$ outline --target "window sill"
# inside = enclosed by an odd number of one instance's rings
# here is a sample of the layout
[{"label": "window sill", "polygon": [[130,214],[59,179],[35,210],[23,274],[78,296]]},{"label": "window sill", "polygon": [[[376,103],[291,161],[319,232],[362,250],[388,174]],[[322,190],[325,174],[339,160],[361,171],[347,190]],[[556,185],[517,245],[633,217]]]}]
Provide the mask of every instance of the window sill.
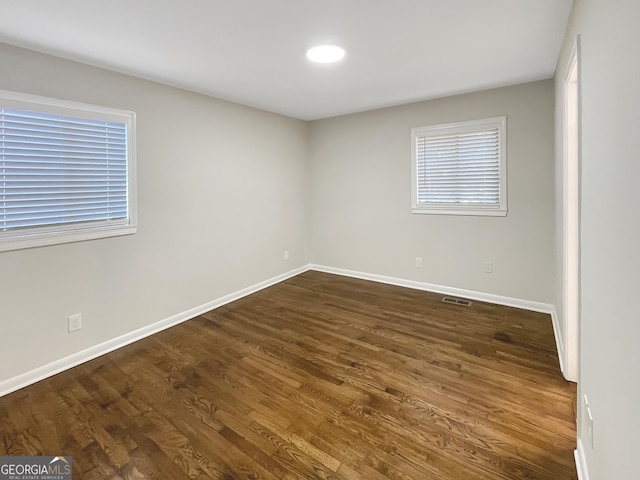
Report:
[{"label": "window sill", "polygon": [[69,243],[125,235],[136,234],[137,227],[132,225],[125,225],[120,227],[96,228],[64,232],[46,233],[42,233],[31,235],[18,235],[11,237],[0,238],[0,252]]},{"label": "window sill", "polygon": [[493,217],[500,216],[507,216],[507,210],[475,210],[453,209],[439,209],[413,208],[412,211],[413,214],[440,215],[447,215],[470,216],[489,216]]}]

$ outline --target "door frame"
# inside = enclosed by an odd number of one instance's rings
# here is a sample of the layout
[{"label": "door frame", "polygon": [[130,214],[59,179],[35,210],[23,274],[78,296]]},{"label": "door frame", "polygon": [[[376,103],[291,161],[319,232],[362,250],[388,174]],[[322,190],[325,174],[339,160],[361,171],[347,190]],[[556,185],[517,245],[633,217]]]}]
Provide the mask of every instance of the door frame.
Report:
[{"label": "door frame", "polygon": [[579,377],[580,311],[580,188],[581,166],[581,97],[580,64],[580,37],[577,36],[568,61],[565,75],[563,79],[563,197],[563,283],[564,365],[564,375],[567,380],[577,382]]}]

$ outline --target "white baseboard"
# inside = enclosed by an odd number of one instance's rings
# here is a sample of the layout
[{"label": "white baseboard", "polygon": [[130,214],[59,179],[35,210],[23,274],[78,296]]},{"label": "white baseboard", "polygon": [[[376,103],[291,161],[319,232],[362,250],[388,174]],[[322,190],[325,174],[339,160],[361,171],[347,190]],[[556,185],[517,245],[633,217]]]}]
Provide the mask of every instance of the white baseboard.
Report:
[{"label": "white baseboard", "polygon": [[577,381],[567,377],[564,365],[564,350],[560,336],[557,313],[554,305],[475,291],[398,278],[325,266],[321,265],[311,264],[308,269],[329,273],[394,285],[471,299],[484,302],[507,306],[549,314],[551,316],[560,369],[566,380]]},{"label": "white baseboard", "polygon": [[561,337],[559,319],[557,312],[554,306],[551,314],[554,333],[560,366],[561,372],[566,380],[575,383],[578,381],[576,372],[571,372],[567,367],[567,362],[564,339]]},{"label": "white baseboard", "polygon": [[313,270],[420,290],[467,298],[475,300],[550,314],[552,317],[561,367],[563,366],[560,344],[558,340],[557,319],[554,306],[549,304],[457,288],[381,275],[313,264],[309,264],[271,278],[175,315],[68,356],[6,380],[0,381],[0,397],[24,387],[142,339],[226,304],[278,283],[309,270]]},{"label": "white baseboard", "polygon": [[172,316],[73,354],[19,375],[0,382],[0,397],[98,357],[171,327],[246,296],[295,276],[308,270],[308,266],[303,266],[224,296]]},{"label": "white baseboard", "polygon": [[355,271],[319,265],[311,264],[308,269],[318,271],[378,282],[420,290],[467,298],[479,301],[544,313],[551,315],[555,312],[555,307],[550,304],[520,299],[475,291],[410,280],[375,274]]},{"label": "white baseboard", "polygon": [[586,459],[584,451],[584,447],[580,438],[577,442],[577,447],[574,451],[574,455],[578,477],[578,480],[589,480],[589,476],[587,468]]},{"label": "white baseboard", "polygon": [[560,335],[559,319],[554,305],[551,313],[554,336],[556,344],[558,357],[561,371],[563,375],[566,380],[575,382],[576,380],[568,378],[566,369],[565,368],[565,359],[564,344]]}]

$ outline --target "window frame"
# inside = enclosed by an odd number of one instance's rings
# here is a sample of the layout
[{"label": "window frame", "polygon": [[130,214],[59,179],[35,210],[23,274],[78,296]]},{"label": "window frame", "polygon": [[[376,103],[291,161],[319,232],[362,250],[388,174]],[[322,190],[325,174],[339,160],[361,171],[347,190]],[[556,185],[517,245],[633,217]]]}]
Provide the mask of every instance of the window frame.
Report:
[{"label": "window frame", "polygon": [[134,234],[137,230],[136,148],[136,112],[34,95],[4,90],[0,90],[0,106],[6,108],[102,121],[121,123],[127,126],[127,216],[125,221],[109,223],[108,221],[72,222],[38,227],[28,227],[17,229],[13,232],[0,232],[0,252],[104,238]]},{"label": "window frame", "polygon": [[[498,116],[489,118],[411,128],[411,213],[418,214],[455,215],[490,216],[506,216],[508,212],[507,199],[507,116]],[[421,137],[437,136],[449,133],[455,134],[491,128],[498,126],[499,150],[499,202],[497,206],[488,206],[467,204],[444,203],[418,204],[418,172],[417,139]]]}]

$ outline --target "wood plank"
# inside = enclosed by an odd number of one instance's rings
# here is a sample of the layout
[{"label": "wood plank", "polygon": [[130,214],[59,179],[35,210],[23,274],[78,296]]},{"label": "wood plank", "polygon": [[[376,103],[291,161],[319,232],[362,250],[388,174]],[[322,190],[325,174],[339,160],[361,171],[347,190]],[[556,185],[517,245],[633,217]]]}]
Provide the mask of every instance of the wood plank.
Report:
[{"label": "wood plank", "polygon": [[550,316],[476,301],[469,308],[441,303],[441,295],[315,272],[307,272],[0,399],[0,455],[73,455],[75,477],[87,479],[295,479],[546,480],[576,480],[572,451],[575,445],[575,388],[560,375]]}]

